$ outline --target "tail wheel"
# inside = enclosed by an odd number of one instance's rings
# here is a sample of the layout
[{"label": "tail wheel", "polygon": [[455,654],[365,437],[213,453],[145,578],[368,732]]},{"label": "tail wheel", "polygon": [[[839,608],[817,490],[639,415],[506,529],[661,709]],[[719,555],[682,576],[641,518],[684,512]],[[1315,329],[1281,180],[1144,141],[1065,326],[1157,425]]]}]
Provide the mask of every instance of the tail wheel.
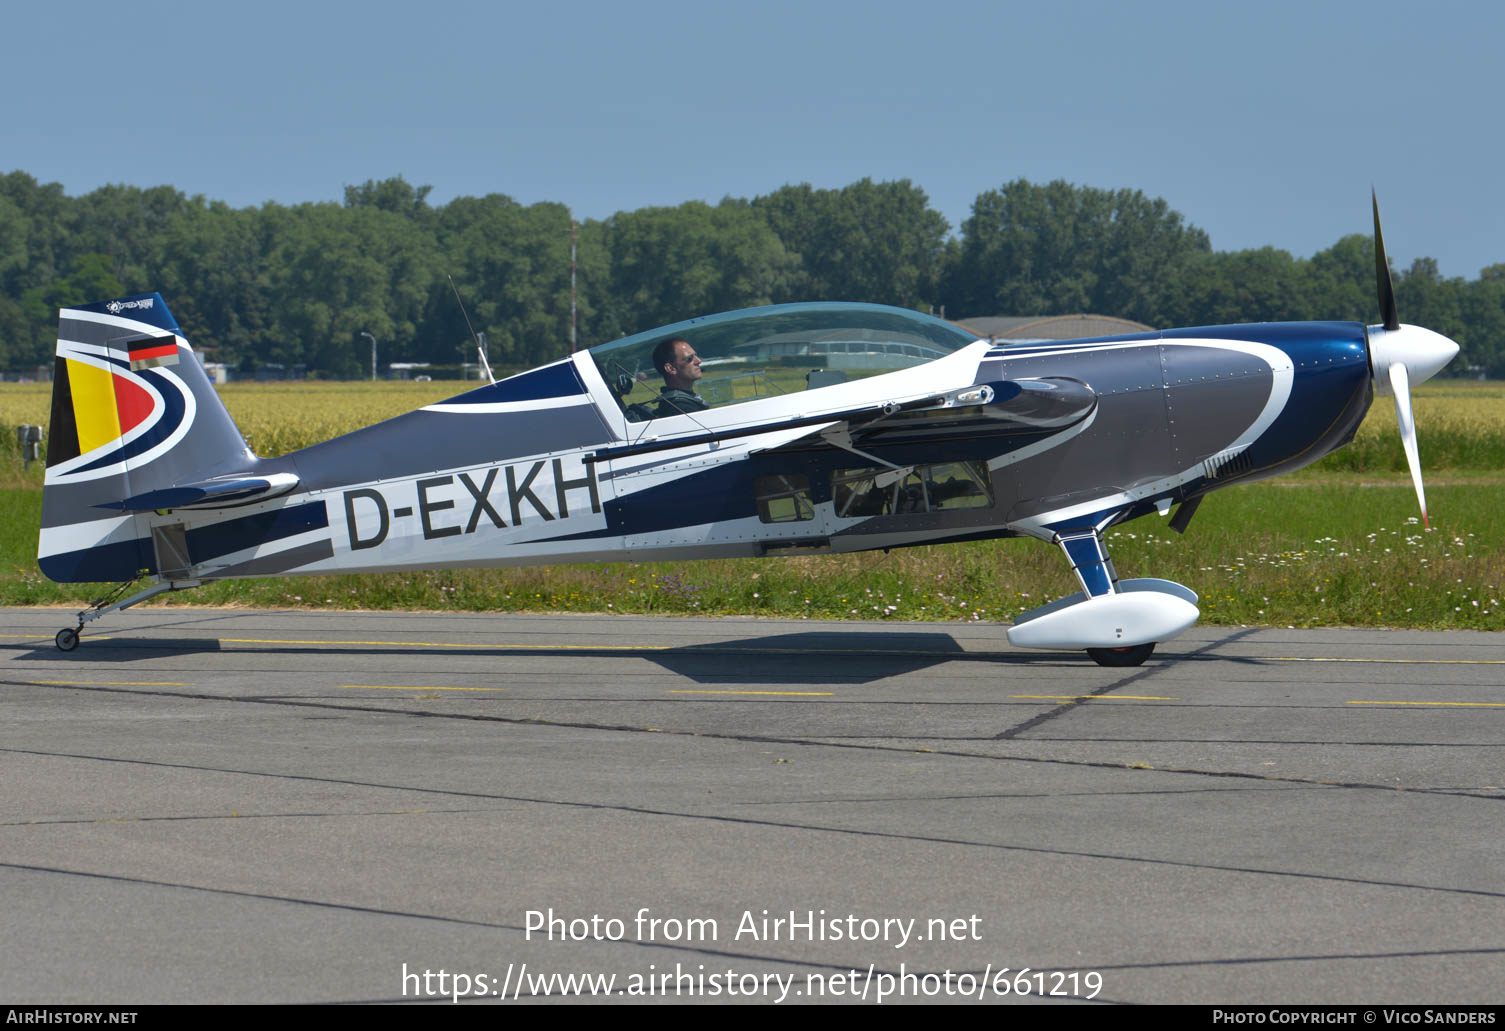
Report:
[{"label": "tail wheel", "polygon": [[79,635],[77,630],[73,628],[65,628],[57,632],[55,639],[56,648],[64,652],[70,652],[77,647],[79,640]]},{"label": "tail wheel", "polygon": [[1104,667],[1136,667],[1141,665],[1151,656],[1156,646],[1155,641],[1135,646],[1118,648],[1088,648],[1085,653],[1097,664]]}]

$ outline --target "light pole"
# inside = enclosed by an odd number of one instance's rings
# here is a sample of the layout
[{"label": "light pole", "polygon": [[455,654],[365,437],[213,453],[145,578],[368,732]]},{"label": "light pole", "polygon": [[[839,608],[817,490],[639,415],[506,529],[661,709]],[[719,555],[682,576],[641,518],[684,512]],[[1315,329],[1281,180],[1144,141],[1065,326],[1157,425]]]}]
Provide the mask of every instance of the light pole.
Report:
[{"label": "light pole", "polygon": [[359,335],[369,338],[371,342],[371,378],[373,382],[377,380],[377,342],[375,336],[368,332],[362,331]]}]

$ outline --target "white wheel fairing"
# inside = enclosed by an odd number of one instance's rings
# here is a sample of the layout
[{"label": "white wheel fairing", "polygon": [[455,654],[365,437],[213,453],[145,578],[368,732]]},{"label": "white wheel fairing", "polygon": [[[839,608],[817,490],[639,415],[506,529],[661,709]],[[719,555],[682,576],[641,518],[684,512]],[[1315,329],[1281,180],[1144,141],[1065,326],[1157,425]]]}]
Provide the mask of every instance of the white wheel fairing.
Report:
[{"label": "white wheel fairing", "polygon": [[1054,608],[1008,628],[1005,632],[1010,643],[1018,647],[1078,650],[1089,648],[1119,648],[1164,641],[1179,635],[1195,623],[1200,614],[1198,608],[1181,596],[1152,590],[1107,594]]}]

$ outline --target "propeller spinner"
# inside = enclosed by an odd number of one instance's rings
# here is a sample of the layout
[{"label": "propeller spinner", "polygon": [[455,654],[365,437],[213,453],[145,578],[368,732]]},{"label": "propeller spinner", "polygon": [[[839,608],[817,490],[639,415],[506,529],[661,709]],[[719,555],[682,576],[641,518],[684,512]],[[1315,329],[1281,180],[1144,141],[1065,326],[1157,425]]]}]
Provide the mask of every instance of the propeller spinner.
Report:
[{"label": "propeller spinner", "polygon": [[1393,396],[1403,446],[1425,524],[1429,526],[1410,394],[1410,384],[1424,382],[1446,366],[1460,350],[1455,342],[1431,330],[1399,323],[1388,260],[1383,243],[1376,195],[1372,191],[1377,287],[1382,323],[1366,327],[1371,373],[1376,393]]}]

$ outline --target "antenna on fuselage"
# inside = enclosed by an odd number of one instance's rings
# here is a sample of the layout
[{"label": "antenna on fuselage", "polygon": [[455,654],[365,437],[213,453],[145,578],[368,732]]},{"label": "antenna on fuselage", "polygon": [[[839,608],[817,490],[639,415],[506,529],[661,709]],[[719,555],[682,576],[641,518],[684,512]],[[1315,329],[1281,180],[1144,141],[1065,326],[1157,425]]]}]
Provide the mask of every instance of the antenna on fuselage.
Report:
[{"label": "antenna on fuselage", "polygon": [[479,363],[489,383],[495,383],[495,378],[488,361],[484,343],[480,335],[476,333],[469,319],[465,307],[451,276],[447,274],[447,279],[471,334],[476,343]]}]

